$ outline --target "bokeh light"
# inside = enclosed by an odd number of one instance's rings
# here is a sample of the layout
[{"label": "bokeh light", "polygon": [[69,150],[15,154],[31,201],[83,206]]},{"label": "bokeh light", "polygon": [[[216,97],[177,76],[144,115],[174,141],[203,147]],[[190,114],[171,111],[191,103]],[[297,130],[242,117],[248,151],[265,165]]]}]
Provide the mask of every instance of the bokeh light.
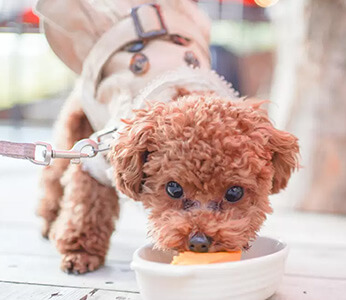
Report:
[{"label": "bokeh light", "polygon": [[254,0],[257,5],[263,7],[268,7],[273,5],[277,3],[279,1],[277,0]]}]

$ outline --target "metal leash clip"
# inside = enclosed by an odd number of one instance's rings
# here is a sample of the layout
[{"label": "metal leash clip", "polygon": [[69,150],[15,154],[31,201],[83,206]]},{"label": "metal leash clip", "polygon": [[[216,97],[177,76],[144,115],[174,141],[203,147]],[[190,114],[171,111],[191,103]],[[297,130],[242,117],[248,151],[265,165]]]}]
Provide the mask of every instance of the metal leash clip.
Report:
[{"label": "metal leash clip", "polygon": [[36,147],[43,147],[42,156],[43,160],[35,159],[29,159],[33,164],[48,166],[51,162],[51,160],[55,158],[70,159],[72,164],[79,164],[82,158],[91,158],[97,155],[99,151],[99,147],[98,143],[91,139],[84,139],[79,141],[69,150],[53,150],[52,145],[48,143],[42,142],[35,142]]},{"label": "metal leash clip", "polygon": [[117,131],[117,128],[110,128],[112,129],[107,128],[99,131],[98,131],[91,135],[90,139],[97,141],[98,145],[98,149],[94,151],[98,152],[96,153],[107,151],[111,149],[111,144],[114,139],[113,134],[113,133]]}]

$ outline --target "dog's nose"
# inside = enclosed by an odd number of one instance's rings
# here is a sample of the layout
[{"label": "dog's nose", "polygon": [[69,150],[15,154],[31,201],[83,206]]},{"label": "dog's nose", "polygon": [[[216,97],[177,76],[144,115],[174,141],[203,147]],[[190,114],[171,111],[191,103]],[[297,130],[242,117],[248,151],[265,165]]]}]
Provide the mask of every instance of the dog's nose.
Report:
[{"label": "dog's nose", "polygon": [[197,233],[191,237],[188,244],[190,250],[194,252],[200,252],[200,253],[204,252],[208,252],[209,248],[211,244],[211,239],[212,238],[208,237],[202,233]]}]

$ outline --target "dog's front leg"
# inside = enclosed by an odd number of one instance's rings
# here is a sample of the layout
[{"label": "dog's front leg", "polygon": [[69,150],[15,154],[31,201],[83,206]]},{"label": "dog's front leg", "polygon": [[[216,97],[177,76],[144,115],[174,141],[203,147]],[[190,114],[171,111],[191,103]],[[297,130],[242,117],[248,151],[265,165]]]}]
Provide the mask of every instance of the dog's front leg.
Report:
[{"label": "dog's front leg", "polygon": [[62,256],[61,269],[70,273],[83,273],[95,270],[104,263],[105,257],[109,247],[110,238],[115,226],[115,220],[118,216],[119,210],[118,198],[114,188],[107,187],[99,183],[94,179],[78,165],[71,165],[65,175],[62,182],[65,186],[65,192],[60,213],[52,228],[50,238],[55,242],[58,249]]}]

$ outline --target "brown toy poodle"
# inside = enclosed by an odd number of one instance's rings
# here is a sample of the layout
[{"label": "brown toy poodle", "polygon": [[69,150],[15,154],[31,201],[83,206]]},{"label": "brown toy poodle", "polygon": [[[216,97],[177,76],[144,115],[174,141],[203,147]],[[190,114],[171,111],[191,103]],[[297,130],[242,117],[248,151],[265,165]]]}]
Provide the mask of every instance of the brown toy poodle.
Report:
[{"label": "brown toy poodle", "polygon": [[[295,137],[289,133],[275,129],[258,101],[245,101],[235,97],[227,98],[216,86],[210,76],[210,84],[198,77],[194,83],[192,76],[178,76],[168,88],[165,84],[173,77],[163,77],[161,85],[155,82],[150,85],[161,92],[160,96],[142,88],[165,71],[186,64],[202,70],[209,69],[208,53],[202,37],[209,34],[201,34],[208,26],[195,21],[202,18],[194,4],[188,0],[170,1],[153,1],[161,5],[161,11],[168,25],[182,22],[169,22],[189,12],[189,17],[181,21],[191,22],[189,37],[184,31],[187,26],[171,29],[179,33],[174,35],[163,34],[141,39],[109,53],[111,58],[102,63],[101,72],[97,74],[95,98],[96,102],[105,104],[111,98],[121,99],[116,103],[132,103],[124,94],[133,99],[142,93],[144,101],[151,100],[146,105],[134,106],[137,110],[124,120],[107,156],[116,186],[110,186],[99,180],[83,165],[74,165],[65,160],[57,160],[43,171],[44,194],[39,207],[39,213],[45,220],[43,235],[53,240],[62,256],[62,270],[79,274],[94,270],[104,264],[110,240],[119,212],[118,191],[136,201],[141,201],[149,211],[150,234],[157,248],[207,252],[247,249],[271,209],[268,196],[285,188],[292,172],[297,166],[298,145]],[[77,16],[67,13],[58,30],[54,30],[55,15],[77,2],[87,5],[87,1],[79,0],[75,2],[64,0],[65,5],[57,5],[57,1],[41,0],[37,8],[43,19],[48,40],[59,57],[76,72],[82,74],[82,81],[86,81],[85,72],[97,69],[100,59],[94,60],[86,59],[88,47],[92,47],[98,39],[94,36],[107,31],[90,31],[83,38],[70,28],[77,24],[69,20]],[[57,147],[64,149],[70,149],[76,141],[88,137],[101,128],[83,105],[82,89],[79,84],[67,101],[57,124]],[[93,16],[105,14],[103,21],[92,26],[114,26],[121,22],[118,4],[142,4],[147,1],[132,1],[116,0],[111,8],[98,7],[102,1],[93,1],[95,6],[80,10],[88,13],[89,19],[79,18],[79,32],[87,32],[82,25],[92,23]],[[63,43],[62,28],[73,33]],[[123,108],[113,107],[110,119]],[[88,41],[86,48],[77,47],[81,41]],[[118,19],[109,17],[113,11]],[[180,10],[178,16],[174,15],[174,10]],[[195,35],[197,43],[191,43]],[[140,16],[145,18],[148,12]]]}]

